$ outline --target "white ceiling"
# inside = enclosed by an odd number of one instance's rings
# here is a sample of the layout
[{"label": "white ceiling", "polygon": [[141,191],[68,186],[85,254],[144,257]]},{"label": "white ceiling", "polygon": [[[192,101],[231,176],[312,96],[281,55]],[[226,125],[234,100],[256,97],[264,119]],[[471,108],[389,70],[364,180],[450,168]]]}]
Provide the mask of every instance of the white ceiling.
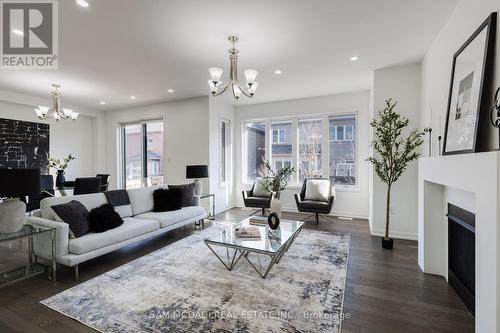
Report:
[{"label": "white ceiling", "polygon": [[[59,1],[59,69],[30,71],[12,70],[0,70],[0,89],[45,97],[48,101],[52,82],[61,83],[65,101],[90,108],[106,110],[192,97],[208,95],[208,68],[214,66],[224,68],[226,78],[228,66],[228,34],[239,35],[240,71],[250,68],[258,70],[259,87],[255,99],[242,98],[238,103],[263,102],[328,94],[370,88],[371,71],[388,66],[419,61],[457,3],[457,0],[258,0],[245,1],[225,0],[147,0],[135,1],[113,0],[89,0],[89,8],[78,7],[73,0]],[[354,63],[348,59],[355,54],[360,59]],[[283,75],[274,75],[276,69],[282,69]],[[166,89],[174,89],[175,93],[168,93]],[[132,95],[136,96],[135,101],[128,98]],[[106,101],[106,105],[100,105],[99,101]]]}]

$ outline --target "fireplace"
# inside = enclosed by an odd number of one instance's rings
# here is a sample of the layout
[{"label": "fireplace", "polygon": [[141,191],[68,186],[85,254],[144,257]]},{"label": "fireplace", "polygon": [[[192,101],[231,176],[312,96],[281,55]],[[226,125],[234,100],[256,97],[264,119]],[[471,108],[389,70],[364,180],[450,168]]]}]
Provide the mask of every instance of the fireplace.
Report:
[{"label": "fireplace", "polygon": [[475,215],[472,213],[454,205],[448,203],[448,281],[472,314],[475,314]]}]

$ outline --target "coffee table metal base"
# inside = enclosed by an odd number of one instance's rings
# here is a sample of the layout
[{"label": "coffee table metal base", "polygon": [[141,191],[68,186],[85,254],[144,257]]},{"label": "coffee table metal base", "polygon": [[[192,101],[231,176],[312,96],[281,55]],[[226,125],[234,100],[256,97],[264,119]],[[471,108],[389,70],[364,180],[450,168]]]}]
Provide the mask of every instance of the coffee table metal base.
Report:
[{"label": "coffee table metal base", "polygon": [[[297,232],[287,243],[280,251],[272,254],[268,253],[262,253],[259,251],[248,250],[244,250],[230,246],[226,246],[222,244],[217,244],[205,242],[208,247],[225,267],[230,271],[231,271],[243,256],[246,260],[263,279],[265,279],[275,264],[279,263],[284,253],[286,253],[293,242],[299,233]],[[225,248],[226,252],[225,259],[220,256],[210,245],[214,245]],[[257,258],[259,265],[259,269],[248,257],[251,253],[255,254]],[[270,261],[267,266],[263,265],[261,259],[261,255],[270,257]]]},{"label": "coffee table metal base", "polygon": [[[225,247],[226,251],[226,258],[227,262],[217,254],[214,250],[209,244],[205,242],[205,243],[212,252],[226,268],[230,271],[232,270],[243,254],[244,253],[236,249],[231,249],[232,253],[231,255],[230,253],[230,249],[229,247]],[[239,252],[241,253],[237,256],[238,251]]]}]

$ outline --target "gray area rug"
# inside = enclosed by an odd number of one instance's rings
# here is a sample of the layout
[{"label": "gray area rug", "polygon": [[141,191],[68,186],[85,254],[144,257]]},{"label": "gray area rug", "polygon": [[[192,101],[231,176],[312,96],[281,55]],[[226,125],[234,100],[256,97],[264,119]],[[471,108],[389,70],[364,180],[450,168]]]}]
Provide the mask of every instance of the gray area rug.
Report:
[{"label": "gray area rug", "polygon": [[209,250],[202,240],[218,231],[219,226],[214,226],[179,241],[44,300],[41,303],[96,330],[103,332],[293,332],[340,332],[350,238],[350,234],[334,234],[304,229],[278,264],[274,266],[266,279],[262,279],[242,257],[232,272],[228,271]]}]

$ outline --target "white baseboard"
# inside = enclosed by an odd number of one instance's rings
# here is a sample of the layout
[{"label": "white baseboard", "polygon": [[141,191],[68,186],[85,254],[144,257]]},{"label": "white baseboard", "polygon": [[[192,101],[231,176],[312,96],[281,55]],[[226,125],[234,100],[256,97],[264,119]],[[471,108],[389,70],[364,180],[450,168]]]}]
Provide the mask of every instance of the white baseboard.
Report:
[{"label": "white baseboard", "polygon": [[[344,212],[339,212],[334,210],[328,215],[331,216],[338,216],[350,218],[359,219],[368,219],[368,216],[361,214],[352,213]],[[283,207],[282,210],[288,212],[298,212],[297,208],[295,207]],[[242,206],[236,204],[234,208],[238,208],[250,210],[256,210],[256,208],[247,208],[241,205]]]},{"label": "white baseboard", "polygon": [[[389,232],[391,238],[402,239],[409,240],[418,241],[418,234],[404,232],[396,231],[390,231],[390,234]],[[385,230],[381,229],[372,229],[370,233],[374,236],[378,236],[383,237],[385,234]]]}]

